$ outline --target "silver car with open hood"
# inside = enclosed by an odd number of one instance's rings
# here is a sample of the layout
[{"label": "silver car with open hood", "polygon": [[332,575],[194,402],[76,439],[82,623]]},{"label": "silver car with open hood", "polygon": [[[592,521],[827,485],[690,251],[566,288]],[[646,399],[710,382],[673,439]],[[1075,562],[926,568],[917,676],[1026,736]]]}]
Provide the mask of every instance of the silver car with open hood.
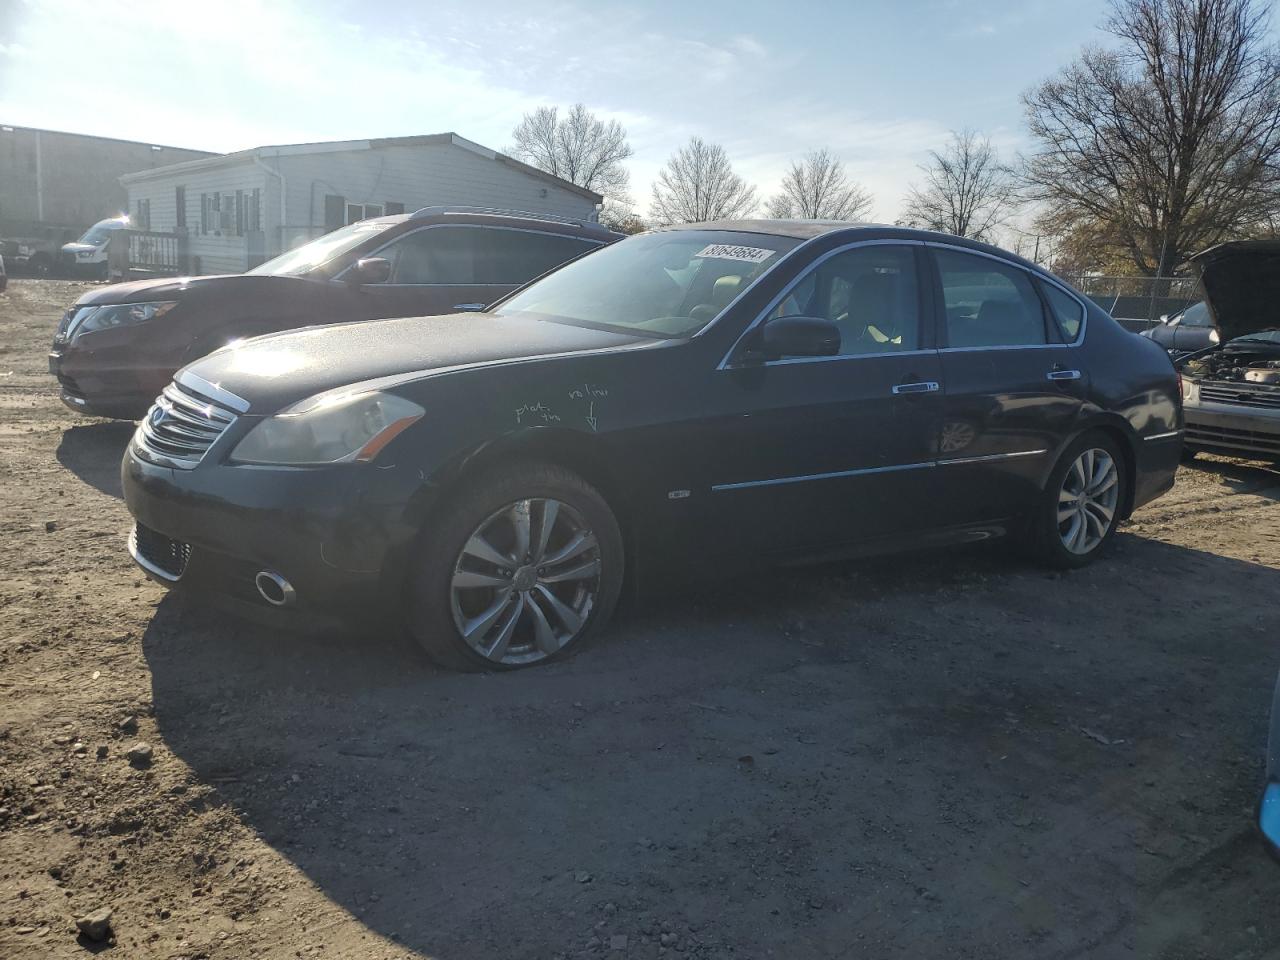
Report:
[{"label": "silver car with open hood", "polygon": [[1184,437],[1185,450],[1191,454],[1203,450],[1280,462],[1280,240],[1226,242],[1194,256],[1191,261],[1199,273],[1202,289],[1221,342],[1180,360],[1186,429]]}]

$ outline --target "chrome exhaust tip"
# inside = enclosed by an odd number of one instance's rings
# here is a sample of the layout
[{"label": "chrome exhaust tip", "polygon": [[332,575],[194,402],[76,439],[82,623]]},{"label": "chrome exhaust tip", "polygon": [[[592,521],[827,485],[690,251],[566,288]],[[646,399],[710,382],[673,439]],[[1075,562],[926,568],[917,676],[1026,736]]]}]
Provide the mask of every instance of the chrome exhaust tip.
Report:
[{"label": "chrome exhaust tip", "polygon": [[255,585],[261,597],[272,606],[283,607],[292,605],[296,599],[296,592],[290,583],[283,577],[274,571],[264,570],[256,574],[254,579]]}]

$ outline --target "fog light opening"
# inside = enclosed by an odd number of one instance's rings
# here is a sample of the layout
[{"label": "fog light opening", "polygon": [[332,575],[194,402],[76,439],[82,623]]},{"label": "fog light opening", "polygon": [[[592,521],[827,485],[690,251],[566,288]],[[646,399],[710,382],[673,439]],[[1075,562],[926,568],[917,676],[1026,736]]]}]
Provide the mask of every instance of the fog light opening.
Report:
[{"label": "fog light opening", "polygon": [[261,597],[268,603],[274,606],[280,607],[292,605],[296,598],[296,594],[291,584],[279,574],[272,571],[263,570],[255,576],[255,585]]}]

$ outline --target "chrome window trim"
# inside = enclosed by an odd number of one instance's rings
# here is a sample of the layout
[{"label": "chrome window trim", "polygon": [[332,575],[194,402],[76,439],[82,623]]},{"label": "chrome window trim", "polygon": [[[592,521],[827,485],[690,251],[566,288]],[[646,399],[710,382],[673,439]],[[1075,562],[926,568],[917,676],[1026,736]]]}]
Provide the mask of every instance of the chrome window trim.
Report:
[{"label": "chrome window trim", "polygon": [[[606,245],[604,241],[545,230],[497,225],[466,223],[437,223],[422,226],[402,233],[354,261],[330,279],[338,282],[363,259],[376,258],[383,250],[415,234],[439,228],[493,230],[527,233],[579,241],[589,245],[592,249],[585,250],[577,256],[583,256]],[[458,287],[518,287],[529,283],[540,275],[520,281],[473,283],[392,283],[370,284],[366,286],[381,288]]]},{"label": "chrome window trim", "polygon": [[[1081,328],[1074,341],[1063,343],[996,345],[969,347],[939,347],[940,352],[965,352],[979,350],[1006,350],[1039,349],[1051,347],[1078,347],[1082,345],[1086,336],[1088,320],[1088,309],[1082,298],[1050,273],[1030,269],[1005,257],[959,245],[938,241],[922,241],[927,248],[943,249],[985,258],[1022,272],[1029,277],[1053,284],[1077,302],[1082,310]],[[945,301],[943,311],[945,323]]]},{"label": "chrome window trim", "polygon": [[895,357],[934,355],[938,352],[934,349],[915,349],[900,351],[885,351],[861,354],[846,354],[816,357],[798,357],[767,361],[759,365],[774,366],[802,363],[811,363],[835,361]]},{"label": "chrome window trim", "polygon": [[220,386],[184,369],[178,373],[175,379],[178,383],[239,414],[246,413],[250,408],[249,402]]},{"label": "chrome window trim", "polygon": [[[788,294],[815,269],[835,255],[860,247],[885,246],[919,247],[926,243],[921,240],[899,239],[868,239],[852,241],[832,249],[814,260],[799,274],[795,277],[765,306],[735,340],[718,365],[716,370],[737,369],[738,365],[728,363],[742,340],[765,319]],[[866,355],[837,355],[826,357],[802,358],[787,358],[750,364],[752,368],[771,365],[859,359],[869,356],[900,356],[912,354],[934,354],[936,350],[914,348],[909,351],[887,351]],[[748,287],[748,291],[758,282],[780,267],[788,257],[784,257]],[[791,253],[795,253],[810,243],[828,235],[822,234],[793,248]],[[735,298],[716,319],[725,314],[747,290],[739,298]]]}]

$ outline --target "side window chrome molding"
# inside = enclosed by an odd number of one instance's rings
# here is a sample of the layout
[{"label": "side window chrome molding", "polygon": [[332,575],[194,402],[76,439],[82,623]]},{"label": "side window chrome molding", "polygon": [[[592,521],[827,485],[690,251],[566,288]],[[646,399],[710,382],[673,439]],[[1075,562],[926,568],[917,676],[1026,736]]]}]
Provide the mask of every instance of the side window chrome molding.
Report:
[{"label": "side window chrome molding", "polygon": [[[925,245],[925,241],[905,239],[869,239],[850,242],[834,248],[811,262],[805,270],[795,277],[764,307],[735,340],[718,365],[716,370],[735,369],[730,361],[742,342],[786,297],[797,286],[824,263],[833,257],[856,248],[878,246],[920,247]],[[837,355],[825,357],[783,359],[764,362],[765,366],[782,364],[857,359],[869,356],[896,356],[937,352],[931,350],[891,351],[861,355]],[[759,282],[779,268],[789,258],[785,257],[759,277],[748,287],[748,291]],[[790,254],[796,253],[814,241],[821,239],[821,235],[794,248]],[[719,316],[723,316],[741,298],[740,294]]]},{"label": "side window chrome molding", "polygon": [[995,261],[1009,268],[1016,269],[1034,280],[1051,284],[1073,299],[1081,307],[1081,323],[1079,332],[1073,341],[1063,343],[1045,344],[1019,344],[970,347],[941,347],[940,352],[954,352],[980,350],[1039,349],[1049,347],[1077,347],[1083,344],[1086,335],[1088,320],[1088,307],[1080,296],[1047,271],[1032,270],[1005,257],[959,245],[938,241],[922,241],[927,248],[949,250]]}]

